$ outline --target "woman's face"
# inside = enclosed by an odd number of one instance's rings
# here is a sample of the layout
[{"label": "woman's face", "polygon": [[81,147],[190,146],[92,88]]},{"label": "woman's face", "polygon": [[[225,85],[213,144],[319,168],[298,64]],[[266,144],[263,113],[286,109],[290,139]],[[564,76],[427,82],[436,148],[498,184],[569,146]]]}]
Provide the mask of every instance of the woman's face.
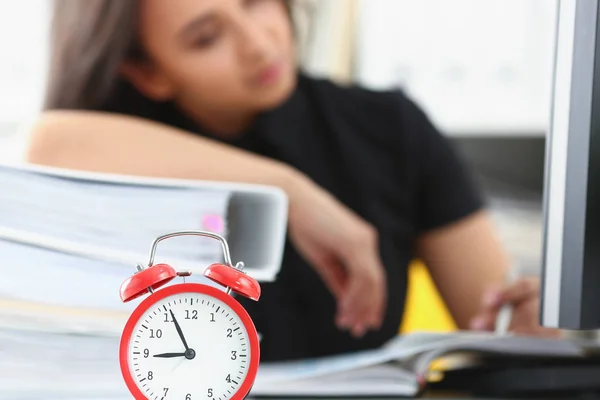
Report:
[{"label": "woman's face", "polygon": [[199,109],[227,114],[241,110],[257,112],[276,106],[286,99],[295,86],[295,65],[292,27],[283,0],[140,0],[139,36],[150,62],[124,68],[125,73],[133,83],[147,95],[157,100],[175,100],[183,108],[192,112]]}]

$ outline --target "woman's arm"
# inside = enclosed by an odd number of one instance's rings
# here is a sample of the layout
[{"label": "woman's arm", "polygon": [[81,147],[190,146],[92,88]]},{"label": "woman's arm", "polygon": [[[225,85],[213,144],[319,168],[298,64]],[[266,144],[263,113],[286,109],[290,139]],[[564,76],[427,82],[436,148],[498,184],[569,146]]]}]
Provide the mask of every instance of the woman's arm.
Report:
[{"label": "woman's arm", "polygon": [[413,159],[418,167],[418,212],[416,218],[419,235],[416,239],[417,254],[426,264],[435,283],[459,328],[463,329],[494,330],[497,316],[503,305],[510,305],[513,309],[510,330],[516,333],[555,336],[557,331],[542,328],[539,324],[539,278],[518,279],[510,283],[506,282],[510,266],[510,260],[499,240],[485,206],[484,197],[477,186],[469,167],[461,158],[453,143],[439,132],[420,108],[408,98],[400,96],[404,120],[403,132],[412,132],[408,148],[412,148],[411,154],[417,156]]},{"label": "woman's arm", "polygon": [[405,123],[404,132],[412,132],[409,144],[415,149],[411,152],[418,167],[418,220],[417,254],[427,266],[437,287],[459,328],[468,330],[472,319],[480,311],[482,298],[492,287],[503,283],[509,264],[508,258],[499,241],[485,208],[485,201],[471,170],[452,141],[441,133],[418,106],[408,98],[400,97]]},{"label": "woman's arm", "polygon": [[386,300],[385,274],[378,255],[376,233],[371,226],[300,172],[285,164],[159,124],[136,118],[105,113],[70,111],[55,111],[44,114],[33,128],[27,158],[28,162],[64,168],[144,176],[240,182],[277,186],[285,191],[289,199],[289,234],[297,249],[319,274],[339,302],[335,318],[339,327],[359,336],[371,329],[379,327],[385,314]]},{"label": "woman's arm", "polygon": [[106,113],[75,111],[51,111],[43,114],[33,128],[26,158],[28,162],[58,167],[92,171],[158,177],[243,182],[278,186],[289,192],[300,176],[285,164],[236,149],[206,138],[198,137],[174,128],[139,118]]},{"label": "woman's arm", "polygon": [[509,260],[507,255],[500,244],[489,218],[485,212],[479,212],[452,224],[426,233],[418,240],[418,253],[428,267],[433,280],[460,329],[469,329],[473,318],[481,311],[484,294],[492,288],[503,286],[509,267]]},{"label": "woman's arm", "polygon": [[532,336],[557,338],[562,336],[561,330],[542,327],[539,321],[540,297],[540,279],[536,277],[520,278],[512,282],[506,282],[509,265],[508,257],[499,244],[489,219],[485,212],[478,212],[451,225],[426,234],[419,241],[420,253],[429,267],[433,279],[457,323],[459,328],[491,331],[495,329],[496,319],[501,308],[505,305],[512,307],[512,318],[508,328],[510,332]]}]

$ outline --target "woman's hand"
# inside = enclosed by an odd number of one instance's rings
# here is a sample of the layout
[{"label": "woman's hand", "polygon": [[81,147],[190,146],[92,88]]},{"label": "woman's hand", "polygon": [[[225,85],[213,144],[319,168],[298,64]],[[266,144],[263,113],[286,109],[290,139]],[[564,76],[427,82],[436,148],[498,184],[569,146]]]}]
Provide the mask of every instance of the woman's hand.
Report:
[{"label": "woman's hand", "polygon": [[544,328],[539,323],[540,287],[540,282],[538,278],[521,278],[513,283],[499,288],[492,288],[487,291],[483,299],[480,311],[476,317],[471,321],[471,329],[478,330],[494,331],[496,318],[500,310],[505,305],[513,306],[512,319],[509,326],[509,331],[521,335],[544,337],[560,337],[560,331],[556,329]]},{"label": "woman's hand", "polygon": [[377,233],[375,229],[316,185],[302,177],[288,192],[290,199],[289,228],[290,237],[297,249],[315,269],[336,298],[338,306],[336,322],[340,329],[349,329],[354,336],[361,337],[368,329],[378,329],[384,317],[387,297],[385,271],[380,260]]}]

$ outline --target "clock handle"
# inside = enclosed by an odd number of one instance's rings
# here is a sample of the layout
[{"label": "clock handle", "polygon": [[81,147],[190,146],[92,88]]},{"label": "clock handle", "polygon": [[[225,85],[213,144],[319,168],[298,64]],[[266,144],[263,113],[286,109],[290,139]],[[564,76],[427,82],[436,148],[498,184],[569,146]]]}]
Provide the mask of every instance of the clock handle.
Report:
[{"label": "clock handle", "polygon": [[212,238],[218,240],[222,246],[225,264],[214,264],[210,266],[205,270],[204,275],[210,279],[226,287],[226,293],[230,295],[232,291],[254,300],[258,300],[261,294],[261,289],[259,283],[254,279],[250,277],[243,272],[244,265],[243,262],[239,262],[234,266],[232,263],[228,245],[226,240],[221,236],[211,232],[190,230],[170,233],[156,238],[151,248],[150,256],[148,267],[153,266],[157,246],[160,241],[170,238],[181,236],[200,236]]},{"label": "clock handle", "polygon": [[169,233],[158,237],[155,239],[151,247],[150,255],[148,265],[149,268],[154,264],[154,260],[158,243],[166,239],[181,236],[199,236],[206,237],[218,240],[221,244],[223,252],[225,264],[233,268],[239,269],[243,268],[243,263],[238,263],[235,267],[232,263],[228,244],[226,240],[222,236],[215,233],[204,231],[189,230],[187,231],[182,231]]},{"label": "clock handle", "polygon": [[156,238],[151,247],[148,265],[145,269],[141,264],[137,265],[137,273],[122,283],[120,291],[121,298],[125,303],[146,293],[153,293],[155,289],[165,284],[177,276],[189,276],[191,272],[177,272],[170,266],[166,264],[153,265],[157,247],[160,242],[167,239],[180,236],[201,236],[218,240],[222,246],[225,264],[213,264],[205,270],[204,275],[210,279],[225,286],[228,295],[233,291],[254,300],[258,300],[261,293],[260,285],[256,280],[248,276],[243,272],[244,264],[240,261],[233,267],[227,241],[221,236],[212,232],[190,230],[169,233]]}]

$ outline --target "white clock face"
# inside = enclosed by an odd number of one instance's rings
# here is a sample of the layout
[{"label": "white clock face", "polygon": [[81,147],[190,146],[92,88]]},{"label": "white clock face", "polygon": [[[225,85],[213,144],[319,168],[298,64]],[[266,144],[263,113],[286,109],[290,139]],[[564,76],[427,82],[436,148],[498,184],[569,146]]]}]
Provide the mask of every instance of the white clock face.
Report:
[{"label": "white clock face", "polygon": [[240,318],[228,305],[213,297],[199,293],[182,293],[170,296],[157,302],[142,315],[133,330],[129,345],[129,364],[132,376],[141,391],[148,399],[159,400],[191,400],[208,399],[223,400],[232,397],[243,383],[248,372],[251,355],[250,343],[247,331]]}]

